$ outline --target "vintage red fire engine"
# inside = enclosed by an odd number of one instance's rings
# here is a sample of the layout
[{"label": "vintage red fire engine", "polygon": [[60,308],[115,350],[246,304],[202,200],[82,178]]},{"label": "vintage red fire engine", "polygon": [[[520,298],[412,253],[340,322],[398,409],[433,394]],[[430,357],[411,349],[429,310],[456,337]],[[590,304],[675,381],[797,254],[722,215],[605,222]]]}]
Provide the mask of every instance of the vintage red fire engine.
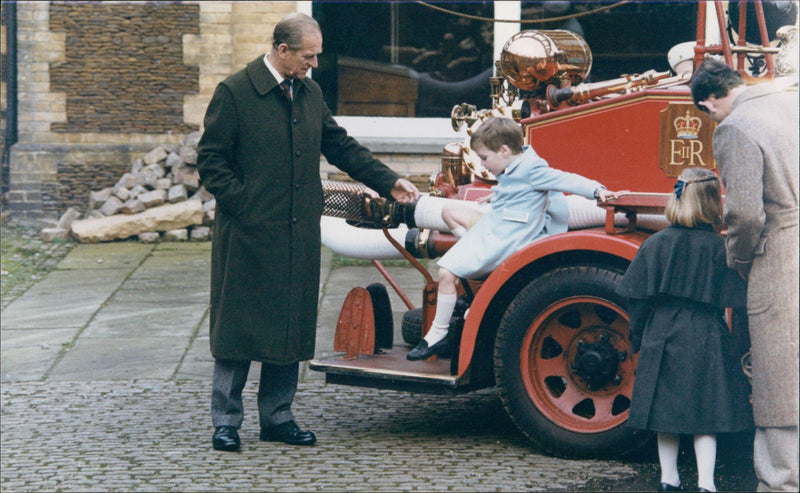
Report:
[{"label": "vintage red fire engine", "polygon": [[[484,111],[465,104],[452,108],[453,128],[473,128],[489,115],[513,118],[523,126],[526,141],[554,167],[596,179],[612,190],[631,191],[606,205],[570,196],[570,231],[534,242],[516,252],[484,280],[462,281],[459,301],[451,325],[455,342],[452,358],[410,362],[404,357],[421,338],[435,312],[436,282],[417,259],[440,257],[455,241],[440,218],[442,200],[472,200],[488,192],[494,179],[469,148],[468,141],[452,143],[444,148],[441,171],[431,178],[431,190],[413,206],[402,206],[364,193],[364,189],[348,184],[326,183],[326,213],[354,229],[360,226],[416,267],[425,278],[421,307],[415,307],[380,262],[382,254],[373,253],[372,261],[408,307],[402,326],[404,345],[393,345],[392,316],[386,289],[382,283],[352,289],[340,313],[334,344],[335,356],[311,361],[311,368],[325,373],[329,383],[447,394],[494,387],[510,417],[525,436],[544,452],[563,457],[596,457],[633,451],[650,437],[626,428],[637,357],[630,352],[626,301],[613,290],[644,239],[667,224],[662,214],[677,175],[689,165],[715,169],[711,145],[714,123],[693,105],[688,84],[693,66],[709,54],[721,56],[751,83],[770,81],[796,68],[796,51],[782,62],[784,52],[769,44],[761,2],[755,2],[756,19],[748,19],[742,1],[737,32],[745,33],[745,21],[759,23],[761,39],[730,41],[724,33],[715,44],[706,43],[706,21],[726,33],[726,2],[698,2],[697,40],[669,53],[674,72],[647,71],[604,82],[584,83],[592,64],[592,53],[583,38],[568,31],[522,31],[509,39],[497,64],[498,76],[491,78],[493,107]],[[747,67],[745,55],[761,57],[765,68],[757,77]],[[796,34],[796,27],[778,30],[785,47]]]}]

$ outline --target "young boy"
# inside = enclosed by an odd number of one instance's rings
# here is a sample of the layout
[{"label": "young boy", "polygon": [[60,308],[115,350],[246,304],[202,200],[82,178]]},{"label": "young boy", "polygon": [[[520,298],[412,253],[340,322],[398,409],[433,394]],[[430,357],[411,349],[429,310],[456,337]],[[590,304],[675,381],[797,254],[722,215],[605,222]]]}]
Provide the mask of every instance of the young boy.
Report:
[{"label": "young boy", "polygon": [[434,355],[448,355],[451,346],[448,334],[449,322],[458,297],[456,287],[459,278],[480,278],[489,274],[507,257],[524,246],[549,234],[566,231],[568,214],[566,201],[560,191],[605,201],[618,195],[605,189],[601,184],[578,175],[553,169],[528,146],[523,146],[523,134],[520,125],[508,118],[492,117],[485,120],[472,135],[470,146],[481,159],[483,166],[497,177],[498,184],[492,188],[491,206],[485,214],[468,206],[451,206],[443,209],[442,218],[459,240],[439,261],[437,308],[431,328],[418,346],[408,353],[407,359],[413,361],[426,359]]}]

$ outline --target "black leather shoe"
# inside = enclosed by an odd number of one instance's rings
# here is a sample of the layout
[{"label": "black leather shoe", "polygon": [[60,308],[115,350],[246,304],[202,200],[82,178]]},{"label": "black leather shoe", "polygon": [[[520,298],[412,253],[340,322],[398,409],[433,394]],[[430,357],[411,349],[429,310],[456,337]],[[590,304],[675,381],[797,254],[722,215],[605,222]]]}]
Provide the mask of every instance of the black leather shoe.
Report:
[{"label": "black leather shoe", "polygon": [[215,431],[212,438],[212,445],[215,450],[228,451],[235,451],[239,449],[240,445],[240,438],[236,427],[232,426],[220,426],[215,428]]},{"label": "black leather shoe", "polygon": [[414,361],[427,359],[434,355],[446,357],[450,355],[451,351],[450,338],[449,334],[436,343],[429,347],[427,341],[423,340],[413,349],[407,354],[407,360]]},{"label": "black leather shoe", "polygon": [[300,429],[293,420],[287,422],[276,426],[261,429],[260,436],[261,441],[278,441],[293,445],[314,445],[317,441],[314,433],[310,431],[305,431]]},{"label": "black leather shoe", "polygon": [[681,485],[675,486],[669,484],[665,482],[661,482],[659,486],[659,491],[663,492],[674,491],[683,491],[683,489]]}]

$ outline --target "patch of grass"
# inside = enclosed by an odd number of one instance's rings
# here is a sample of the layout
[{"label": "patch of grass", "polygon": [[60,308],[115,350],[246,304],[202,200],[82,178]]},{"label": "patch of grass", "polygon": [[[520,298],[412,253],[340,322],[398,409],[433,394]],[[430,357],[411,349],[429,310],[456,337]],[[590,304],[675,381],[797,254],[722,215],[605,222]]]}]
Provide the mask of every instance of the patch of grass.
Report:
[{"label": "patch of grass", "polygon": [[38,236],[38,231],[20,226],[4,224],[0,232],[0,299],[3,307],[37,281],[44,277],[69,251],[74,244],[69,240],[62,240],[51,242],[44,242]]},{"label": "patch of grass", "polygon": [[[333,267],[342,266],[369,266],[373,265],[371,260],[365,259],[356,259],[340,255],[341,254],[334,253],[331,260],[331,264]],[[386,267],[411,267],[411,263],[406,260],[402,259],[394,259],[390,260],[381,260],[380,262]],[[423,266],[428,267],[428,263],[429,259],[418,259]]]}]

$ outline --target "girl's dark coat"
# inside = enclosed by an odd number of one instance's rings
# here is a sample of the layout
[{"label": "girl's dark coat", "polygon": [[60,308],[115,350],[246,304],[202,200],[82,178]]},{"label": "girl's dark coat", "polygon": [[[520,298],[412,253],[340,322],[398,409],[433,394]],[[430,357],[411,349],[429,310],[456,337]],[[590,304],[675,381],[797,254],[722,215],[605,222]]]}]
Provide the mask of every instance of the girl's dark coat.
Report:
[{"label": "girl's dark coat", "polygon": [[277,364],[286,364],[309,359],[314,355],[320,263],[320,219],[323,203],[320,175],[320,154],[355,179],[365,183],[383,196],[388,196],[398,176],[353,139],[336,123],[323,99],[319,86],[310,79],[295,80],[293,103],[288,100],[264,63],[262,56],[219,84],[208,107],[204,122],[205,130],[198,147],[198,167],[204,187],[216,197],[217,205],[213,231],[210,310],[210,342],[212,355],[217,359],[262,361]]},{"label": "girl's dark coat", "polygon": [[660,432],[693,434],[743,431],[752,427],[752,409],[748,402],[749,387],[738,358],[747,344],[736,337],[746,336],[746,328],[734,323],[734,334],[730,331],[722,316],[724,307],[744,307],[746,286],[740,277],[726,266],[724,240],[709,227],[687,228],[671,226],[651,237],[643,244],[618,287],[617,291],[629,298],[630,334],[632,349],[639,354],[628,424],[632,427]]}]

